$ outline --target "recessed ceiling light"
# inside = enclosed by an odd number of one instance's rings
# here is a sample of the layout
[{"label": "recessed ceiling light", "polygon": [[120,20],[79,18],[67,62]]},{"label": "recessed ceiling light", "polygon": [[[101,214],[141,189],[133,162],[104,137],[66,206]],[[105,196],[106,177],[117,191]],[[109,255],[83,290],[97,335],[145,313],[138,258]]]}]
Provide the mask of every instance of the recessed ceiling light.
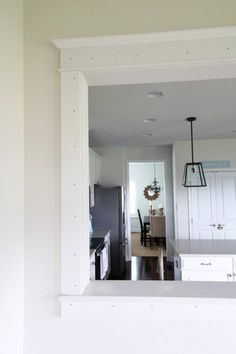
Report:
[{"label": "recessed ceiling light", "polygon": [[147,134],[143,134],[143,136],[147,137],[151,137],[153,135],[150,133],[145,133]]},{"label": "recessed ceiling light", "polygon": [[151,119],[144,119],[144,122],[147,123],[153,123],[157,121],[158,120],[154,119],[150,118]]},{"label": "recessed ceiling light", "polygon": [[146,97],[149,98],[158,98],[163,97],[164,93],[160,91],[150,91],[146,93]]}]

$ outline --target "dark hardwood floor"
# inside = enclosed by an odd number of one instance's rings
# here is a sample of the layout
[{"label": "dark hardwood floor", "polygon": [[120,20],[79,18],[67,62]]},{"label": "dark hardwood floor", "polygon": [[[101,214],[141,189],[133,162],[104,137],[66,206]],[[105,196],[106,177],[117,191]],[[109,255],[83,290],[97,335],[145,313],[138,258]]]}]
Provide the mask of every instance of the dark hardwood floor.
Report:
[{"label": "dark hardwood floor", "polygon": [[[126,265],[126,270],[123,276],[118,278],[111,277],[108,279],[113,280],[160,280],[159,275],[156,270],[157,268],[157,258],[155,257],[132,257],[132,258],[131,262],[127,262]],[[168,262],[166,261],[166,257],[164,257],[164,280],[174,280],[174,267],[172,262]]]}]

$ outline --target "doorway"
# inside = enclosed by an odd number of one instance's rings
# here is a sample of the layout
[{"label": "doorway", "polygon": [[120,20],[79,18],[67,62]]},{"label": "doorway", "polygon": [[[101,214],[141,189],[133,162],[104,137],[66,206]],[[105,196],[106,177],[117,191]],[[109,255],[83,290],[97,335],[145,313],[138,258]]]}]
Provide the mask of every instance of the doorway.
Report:
[{"label": "doorway", "polygon": [[[158,213],[158,211],[162,209],[163,213],[165,209],[165,179],[164,162],[150,161],[143,162],[129,162],[129,210],[130,228],[131,234],[140,234],[140,223],[137,211],[139,209],[142,220],[149,215],[150,209],[152,209],[154,213]],[[152,184],[155,177],[161,190],[158,198],[153,200],[148,200],[144,195],[144,191],[145,187]],[[151,252],[152,253],[150,247],[144,247],[132,249],[132,256],[144,256]],[[138,247],[140,242],[135,242]]]},{"label": "doorway", "polygon": [[[158,248],[159,247],[157,243],[150,244],[150,239],[148,234],[144,242],[142,230],[148,222],[150,212],[156,215],[160,213],[164,214],[166,209],[165,194],[165,165],[163,161],[137,161],[128,163],[128,199],[129,209],[130,239],[131,257],[130,274],[131,280],[159,280],[159,275],[156,271],[157,266]],[[157,198],[152,200],[147,199],[144,192],[145,188],[153,184],[155,179],[160,189],[160,192]],[[166,264],[166,252],[164,255],[164,264]],[[138,211],[140,215],[139,218]]]}]

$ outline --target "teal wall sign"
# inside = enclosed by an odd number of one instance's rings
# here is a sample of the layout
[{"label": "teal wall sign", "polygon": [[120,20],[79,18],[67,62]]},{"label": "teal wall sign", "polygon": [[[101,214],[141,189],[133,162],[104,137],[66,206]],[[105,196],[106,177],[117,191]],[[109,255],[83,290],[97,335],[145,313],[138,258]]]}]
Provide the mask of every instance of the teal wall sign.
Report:
[{"label": "teal wall sign", "polygon": [[231,166],[231,161],[227,160],[221,160],[217,161],[202,161],[202,164],[203,168],[207,169],[214,168],[230,168]]}]

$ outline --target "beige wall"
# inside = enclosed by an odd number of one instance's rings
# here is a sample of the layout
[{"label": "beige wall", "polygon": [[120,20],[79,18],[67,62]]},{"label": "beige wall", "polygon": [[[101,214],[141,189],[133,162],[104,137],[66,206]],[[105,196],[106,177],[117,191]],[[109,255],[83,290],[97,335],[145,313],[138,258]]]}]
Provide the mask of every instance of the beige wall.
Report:
[{"label": "beige wall", "polygon": [[[115,333],[120,331],[121,322],[112,320],[100,321],[98,330],[96,323],[89,321],[62,321],[59,317],[59,305],[56,299],[60,289],[59,283],[60,245],[60,134],[59,99],[59,75],[57,71],[59,64],[59,54],[49,40],[53,38],[106,35],[145,32],[231,25],[235,24],[236,13],[235,1],[198,0],[194,1],[186,0],[172,1],[162,0],[142,1],[132,0],[128,1],[94,0],[25,0],[25,116],[26,202],[26,354],[52,353],[63,354],[76,354],[79,347],[82,353],[106,353],[103,346],[98,349],[97,344],[106,326],[111,343],[116,339]],[[133,322],[127,321],[125,326],[122,322],[123,333],[130,333],[118,340],[113,352],[117,353],[123,351],[129,337],[133,337],[132,352],[152,352],[151,347],[143,349],[142,344],[137,338],[147,338],[151,335],[148,328],[139,332],[144,323],[140,320],[135,322],[135,336]],[[93,342],[90,341],[90,333],[93,333]]]},{"label": "beige wall", "polygon": [[1,163],[0,192],[0,352],[8,354],[23,354],[24,296],[24,179],[24,170],[23,109],[23,12],[23,2],[20,0],[1,0],[0,5],[0,89],[1,94],[0,141],[0,159]]},{"label": "beige wall", "polygon": [[151,32],[208,27],[228,26],[235,25],[236,9],[234,0],[180,0],[176,1],[172,0],[148,0],[144,1],[136,0],[122,0],[118,1],[110,0],[47,0],[38,1],[36,0],[25,0],[25,16],[27,37],[37,39],[47,39],[53,37],[95,36],[104,35]]}]

